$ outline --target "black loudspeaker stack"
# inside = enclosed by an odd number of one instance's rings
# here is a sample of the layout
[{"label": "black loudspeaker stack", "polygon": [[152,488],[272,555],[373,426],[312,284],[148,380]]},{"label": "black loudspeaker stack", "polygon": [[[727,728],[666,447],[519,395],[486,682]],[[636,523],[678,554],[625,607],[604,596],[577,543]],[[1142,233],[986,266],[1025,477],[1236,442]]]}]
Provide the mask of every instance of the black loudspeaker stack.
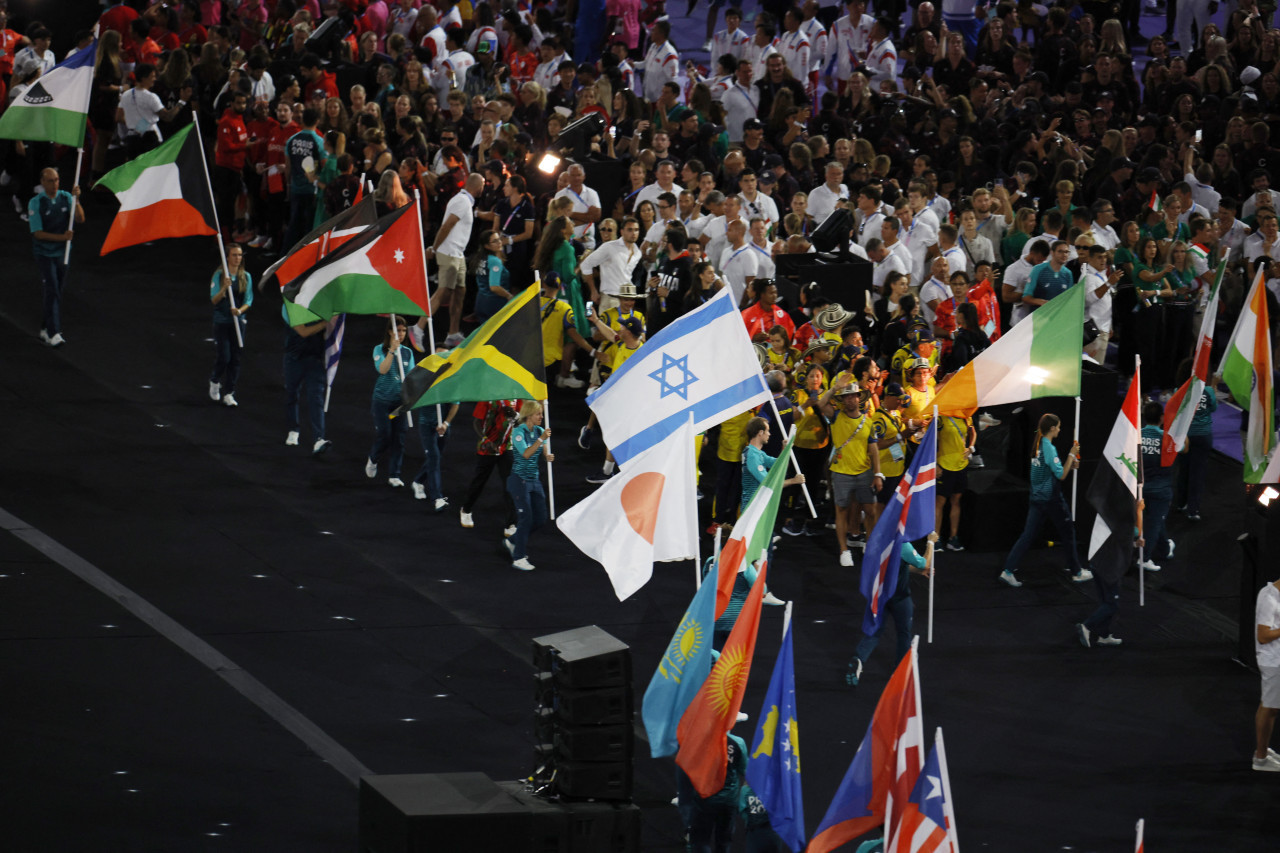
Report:
[{"label": "black loudspeaker stack", "polygon": [[634,743],[633,724],[634,708],[630,648],[595,625],[533,639],[533,662],[537,671],[534,684],[535,785],[541,793],[570,800],[630,801],[632,790]]}]

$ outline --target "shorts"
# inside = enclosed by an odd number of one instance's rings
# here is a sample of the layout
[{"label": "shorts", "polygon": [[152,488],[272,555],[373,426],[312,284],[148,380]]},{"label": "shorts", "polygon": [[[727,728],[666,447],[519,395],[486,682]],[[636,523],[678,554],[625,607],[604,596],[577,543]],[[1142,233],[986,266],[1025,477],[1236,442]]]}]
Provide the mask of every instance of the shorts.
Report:
[{"label": "shorts", "polygon": [[850,475],[831,471],[831,489],[835,505],[842,508],[849,506],[851,501],[863,504],[870,504],[875,502],[875,492],[873,488],[874,479],[874,472],[869,468],[865,471],[856,475]]},{"label": "shorts", "polygon": [[902,474],[893,477],[889,477],[884,480],[881,488],[877,493],[876,498],[878,504],[887,505],[892,498],[894,493],[902,479]]},{"label": "shorts", "polygon": [[1265,707],[1271,709],[1280,709],[1280,666],[1260,666],[1261,680],[1261,704]]},{"label": "shorts", "polygon": [[595,306],[595,312],[598,317],[605,312],[620,307],[619,297],[602,292],[601,291],[600,296],[599,304]]},{"label": "shorts", "polygon": [[955,471],[939,468],[940,474],[937,485],[936,497],[947,497],[960,494],[968,489],[968,468]]},{"label": "shorts", "polygon": [[466,258],[449,256],[444,254],[437,254],[436,259],[438,266],[438,288],[446,290],[453,289],[466,290]]}]

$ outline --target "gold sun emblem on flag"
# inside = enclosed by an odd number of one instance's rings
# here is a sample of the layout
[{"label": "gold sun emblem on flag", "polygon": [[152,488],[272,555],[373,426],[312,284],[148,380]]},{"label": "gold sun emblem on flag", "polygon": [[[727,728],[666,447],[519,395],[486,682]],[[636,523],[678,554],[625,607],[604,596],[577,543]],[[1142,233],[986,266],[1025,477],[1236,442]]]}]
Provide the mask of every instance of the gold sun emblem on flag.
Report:
[{"label": "gold sun emblem on flag", "polygon": [[707,684],[709,701],[717,714],[724,715],[729,711],[735,698],[749,674],[749,663],[744,650],[739,648],[724,651],[714,667]]},{"label": "gold sun emblem on flag", "polygon": [[701,622],[692,618],[686,618],[671,641],[659,668],[664,677],[673,679],[678,683],[685,667],[694,655],[700,651],[705,641],[705,632]]}]

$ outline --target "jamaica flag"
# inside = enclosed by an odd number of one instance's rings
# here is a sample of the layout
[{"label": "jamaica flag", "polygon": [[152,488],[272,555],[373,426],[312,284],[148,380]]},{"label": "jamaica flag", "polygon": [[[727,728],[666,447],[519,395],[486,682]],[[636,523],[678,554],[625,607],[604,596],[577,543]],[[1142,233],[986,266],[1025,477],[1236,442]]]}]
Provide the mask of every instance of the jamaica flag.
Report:
[{"label": "jamaica flag", "polygon": [[418,363],[402,382],[402,408],[414,408],[442,403],[512,399],[544,400],[548,395],[544,378],[539,287],[527,288],[504,306],[501,310],[468,336],[459,347],[445,354],[431,354]]}]

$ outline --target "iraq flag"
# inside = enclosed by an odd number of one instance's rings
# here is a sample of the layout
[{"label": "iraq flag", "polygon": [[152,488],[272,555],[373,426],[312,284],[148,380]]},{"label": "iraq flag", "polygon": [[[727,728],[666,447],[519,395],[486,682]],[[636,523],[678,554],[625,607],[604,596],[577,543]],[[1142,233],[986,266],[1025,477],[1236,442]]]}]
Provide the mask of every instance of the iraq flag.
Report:
[{"label": "iraq flag", "polygon": [[1097,512],[1089,546],[1088,557],[1093,573],[1112,584],[1121,578],[1132,562],[1136,519],[1136,504],[1141,466],[1139,412],[1140,406],[1139,373],[1136,371],[1087,493],[1087,499]]}]

